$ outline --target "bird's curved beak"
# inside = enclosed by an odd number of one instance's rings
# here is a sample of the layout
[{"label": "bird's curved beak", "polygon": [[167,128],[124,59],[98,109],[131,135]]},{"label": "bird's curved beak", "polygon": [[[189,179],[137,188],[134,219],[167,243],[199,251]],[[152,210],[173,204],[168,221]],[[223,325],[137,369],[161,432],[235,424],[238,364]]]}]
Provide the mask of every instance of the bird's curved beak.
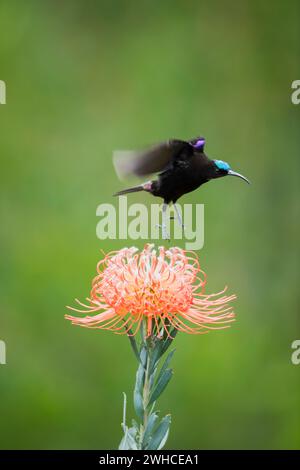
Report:
[{"label": "bird's curved beak", "polygon": [[229,170],[227,174],[227,175],[239,177],[240,178],[247,182],[249,184],[251,184],[249,180],[247,178],[240,174],[232,170]]}]

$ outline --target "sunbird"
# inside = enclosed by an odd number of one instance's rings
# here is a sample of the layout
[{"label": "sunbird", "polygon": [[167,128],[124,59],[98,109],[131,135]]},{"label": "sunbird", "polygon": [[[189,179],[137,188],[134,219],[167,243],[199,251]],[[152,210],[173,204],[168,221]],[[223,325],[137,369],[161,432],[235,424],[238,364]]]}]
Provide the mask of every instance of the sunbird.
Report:
[{"label": "sunbird", "polygon": [[210,180],[226,176],[233,176],[238,177],[250,184],[250,181],[242,175],[232,170],[229,164],[221,160],[210,159],[205,153],[204,149],[206,141],[204,137],[198,137],[188,141],[173,139],[161,143],[143,151],[131,152],[126,152],[126,159],[125,155],[117,154],[114,159],[114,163],[117,173],[121,176],[135,175],[140,177],[157,173],[157,179],[150,180],[136,186],[121,190],[113,195],[118,196],[140,191],[145,191],[163,199],[162,218],[162,237],[165,239],[169,238],[167,233],[166,216],[167,206],[173,203],[179,224],[184,227],[179,208],[176,203],[180,197],[187,193],[191,192]]}]

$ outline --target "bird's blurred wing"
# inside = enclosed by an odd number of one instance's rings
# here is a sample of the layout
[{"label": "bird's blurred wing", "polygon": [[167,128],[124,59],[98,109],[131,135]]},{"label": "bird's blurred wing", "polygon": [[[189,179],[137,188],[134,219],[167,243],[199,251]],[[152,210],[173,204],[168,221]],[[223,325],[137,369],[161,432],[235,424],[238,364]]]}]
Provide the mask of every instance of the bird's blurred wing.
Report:
[{"label": "bird's blurred wing", "polygon": [[170,163],[180,157],[187,158],[183,156],[193,153],[193,147],[187,142],[179,140],[169,140],[169,141],[156,145],[144,151],[137,152],[131,151],[120,151],[114,152],[113,159],[116,171],[119,177],[125,177],[129,175],[144,176],[164,170]]}]

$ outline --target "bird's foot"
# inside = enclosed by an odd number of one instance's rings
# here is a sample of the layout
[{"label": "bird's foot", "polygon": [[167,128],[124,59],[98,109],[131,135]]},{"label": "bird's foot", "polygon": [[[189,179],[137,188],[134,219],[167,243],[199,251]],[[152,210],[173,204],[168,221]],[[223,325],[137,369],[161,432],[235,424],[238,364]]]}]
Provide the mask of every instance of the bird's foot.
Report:
[{"label": "bird's foot", "polygon": [[157,227],[162,230],[162,238],[163,240],[167,240],[170,241],[170,236],[167,230],[167,226],[165,224],[159,225],[161,224],[156,224],[156,228]]}]

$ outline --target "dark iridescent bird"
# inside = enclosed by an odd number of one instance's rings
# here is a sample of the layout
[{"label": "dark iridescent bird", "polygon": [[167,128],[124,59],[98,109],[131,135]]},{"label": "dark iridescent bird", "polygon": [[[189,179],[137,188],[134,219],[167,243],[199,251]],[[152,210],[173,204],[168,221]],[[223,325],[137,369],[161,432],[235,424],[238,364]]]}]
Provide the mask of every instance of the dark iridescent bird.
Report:
[{"label": "dark iridescent bird", "polygon": [[235,176],[240,178],[250,184],[249,180],[242,175],[232,170],[229,164],[221,160],[214,160],[209,158],[204,152],[205,142],[205,138],[200,137],[187,141],[173,139],[160,144],[141,152],[129,152],[126,159],[122,153],[115,155],[114,162],[117,173],[122,176],[135,175],[140,177],[156,173],[158,173],[157,178],[143,183],[139,185],[119,191],[114,195],[117,196],[140,191],[145,191],[163,199],[163,238],[168,238],[166,230],[166,221],[165,217],[168,204],[173,202],[179,223],[183,226],[180,212],[176,204],[177,200],[185,194],[195,190],[203,184],[211,180],[226,176]]}]

